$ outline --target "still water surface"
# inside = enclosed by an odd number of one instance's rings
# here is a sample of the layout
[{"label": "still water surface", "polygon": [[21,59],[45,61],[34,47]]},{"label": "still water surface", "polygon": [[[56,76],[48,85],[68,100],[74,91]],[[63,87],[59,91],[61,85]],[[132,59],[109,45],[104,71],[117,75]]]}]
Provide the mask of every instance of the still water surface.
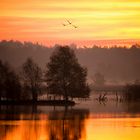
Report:
[{"label": "still water surface", "polygon": [[125,103],[117,103],[113,101],[103,104],[96,102],[88,101],[86,102],[82,102],[73,107],[59,107],[45,106],[29,107],[19,106],[21,107],[15,106],[1,106],[0,113],[0,140],[138,140],[140,137],[140,103],[133,103],[129,104]]}]

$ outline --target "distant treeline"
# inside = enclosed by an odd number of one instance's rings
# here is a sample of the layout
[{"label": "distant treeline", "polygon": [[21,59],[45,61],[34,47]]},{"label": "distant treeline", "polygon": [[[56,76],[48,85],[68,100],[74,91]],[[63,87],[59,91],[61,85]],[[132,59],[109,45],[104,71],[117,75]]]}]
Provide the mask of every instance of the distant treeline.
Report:
[{"label": "distant treeline", "polygon": [[[106,82],[115,84],[126,83],[131,81],[135,81],[136,79],[140,79],[140,46],[136,44],[137,45],[133,45],[131,48],[123,47],[113,46],[110,48],[102,48],[99,46],[92,45],[94,46],[91,48],[84,47],[82,48],[76,48],[76,45],[72,45],[69,47],[73,48],[79,61],[81,65],[87,67],[88,71],[88,80],[93,80],[95,73],[100,73],[105,76],[104,77]],[[23,43],[19,41],[15,41],[11,40],[9,41],[3,40],[1,41],[0,42],[0,59],[5,62],[6,61],[7,62],[13,67],[19,70],[20,71],[21,66],[25,61],[28,57],[32,57],[35,62],[43,69],[45,69],[46,63],[49,62],[49,59],[55,47],[59,46],[57,44],[53,47],[47,47],[43,45],[37,43],[25,42]]]}]

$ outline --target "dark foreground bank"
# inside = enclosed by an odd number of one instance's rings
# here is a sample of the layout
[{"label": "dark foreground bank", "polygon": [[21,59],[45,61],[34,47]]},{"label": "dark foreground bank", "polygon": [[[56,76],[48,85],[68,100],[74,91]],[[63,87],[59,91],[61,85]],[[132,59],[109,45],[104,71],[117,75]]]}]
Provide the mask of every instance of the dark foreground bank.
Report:
[{"label": "dark foreground bank", "polygon": [[53,105],[61,106],[70,105],[71,106],[75,105],[75,102],[73,101],[71,101],[67,100],[69,101],[61,100],[46,100],[48,101],[44,100],[35,101],[29,100],[24,101],[22,100],[14,101],[10,100],[12,101],[8,100],[10,101],[0,101],[0,104],[3,105],[50,105],[55,106]]}]

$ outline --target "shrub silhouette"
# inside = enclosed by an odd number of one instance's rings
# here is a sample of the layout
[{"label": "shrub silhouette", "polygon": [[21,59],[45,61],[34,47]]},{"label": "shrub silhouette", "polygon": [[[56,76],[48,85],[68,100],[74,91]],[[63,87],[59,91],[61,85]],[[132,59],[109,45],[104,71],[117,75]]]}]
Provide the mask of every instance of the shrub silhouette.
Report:
[{"label": "shrub silhouette", "polygon": [[0,62],[0,99],[2,98],[8,100],[16,100],[20,99],[21,95],[21,86],[19,78],[17,74],[12,70],[11,70],[10,66],[6,63],[3,63],[1,60]]}]

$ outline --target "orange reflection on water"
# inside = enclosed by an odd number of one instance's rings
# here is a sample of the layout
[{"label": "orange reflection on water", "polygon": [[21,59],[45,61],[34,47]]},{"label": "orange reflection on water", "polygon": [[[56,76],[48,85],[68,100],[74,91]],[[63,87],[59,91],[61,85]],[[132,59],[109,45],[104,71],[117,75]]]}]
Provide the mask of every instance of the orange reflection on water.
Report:
[{"label": "orange reflection on water", "polygon": [[95,118],[97,119],[88,119],[86,123],[87,133],[87,140],[133,140],[138,140],[140,137],[140,118],[109,118],[99,119]]},{"label": "orange reflection on water", "polygon": [[84,140],[86,139],[85,130],[85,122],[84,115],[80,114],[78,114],[70,116],[64,116],[66,115],[59,113],[61,114],[53,114],[48,117],[45,117],[45,119],[41,120],[40,119],[36,120],[24,120],[4,121],[0,121],[0,132],[2,132],[0,135],[0,140]]},{"label": "orange reflection on water", "polygon": [[95,119],[93,116],[88,118],[87,115],[82,115],[85,113],[82,112],[74,114],[70,115],[70,114],[65,115],[60,113],[43,116],[44,115],[39,115],[37,120],[32,119],[28,120],[15,120],[9,121],[11,120],[6,120],[0,121],[0,140],[133,140],[138,140],[140,137],[140,119],[139,117],[135,118],[99,118],[95,117]]},{"label": "orange reflection on water", "polygon": [[[46,136],[47,132],[46,129],[48,128],[46,126],[47,122],[45,121],[37,121],[33,120],[29,121],[23,120],[21,120],[17,122],[13,121],[12,123],[10,122],[8,123],[12,126],[10,127],[9,125],[8,131],[6,130],[6,132],[7,132],[3,138],[3,140],[49,140],[49,138],[47,134]],[[13,123],[13,125],[11,124]],[[6,129],[7,129],[6,127],[5,130]]]}]

